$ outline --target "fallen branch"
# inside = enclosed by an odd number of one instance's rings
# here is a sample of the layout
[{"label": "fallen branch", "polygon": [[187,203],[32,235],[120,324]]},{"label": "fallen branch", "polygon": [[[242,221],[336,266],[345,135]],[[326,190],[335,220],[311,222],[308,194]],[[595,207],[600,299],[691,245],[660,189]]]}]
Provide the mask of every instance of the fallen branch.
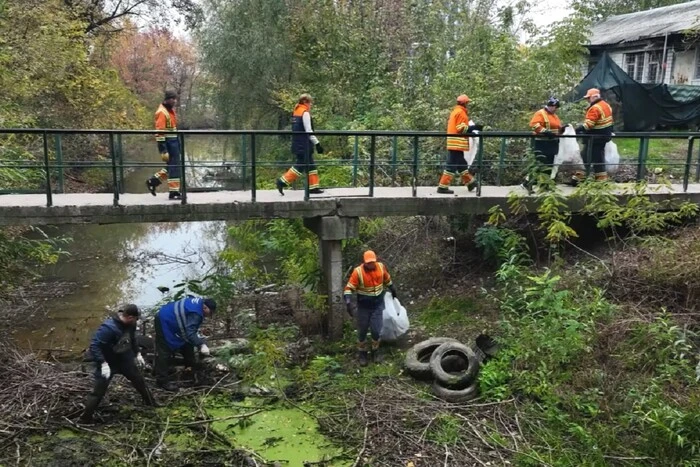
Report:
[{"label": "fallen branch", "polygon": [[363,445],[355,460],[354,464],[353,462],[353,467],[358,467],[361,460],[361,458],[364,453],[366,449],[368,434],[368,430],[369,426],[370,425],[366,424],[364,430],[364,434]]}]

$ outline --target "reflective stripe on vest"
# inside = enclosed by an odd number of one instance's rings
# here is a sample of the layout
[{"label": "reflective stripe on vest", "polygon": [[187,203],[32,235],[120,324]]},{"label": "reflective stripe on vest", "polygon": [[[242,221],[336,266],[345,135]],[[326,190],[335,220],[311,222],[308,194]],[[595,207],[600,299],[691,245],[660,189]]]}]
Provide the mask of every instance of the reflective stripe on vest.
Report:
[{"label": "reflective stripe on vest", "polygon": [[373,296],[377,296],[381,295],[384,291],[384,268],[382,263],[376,262],[377,266],[380,273],[381,281],[377,286],[366,287],[364,283],[363,266],[358,266],[357,268],[359,284],[357,291],[358,295]]},{"label": "reflective stripe on vest", "polygon": [[[541,114],[542,114],[544,120],[545,126],[544,130],[550,130],[551,132],[551,126],[549,118],[548,113],[545,109],[541,109],[537,112]],[[539,123],[532,128],[534,132],[535,131],[541,126]],[[541,138],[535,138],[539,140],[548,139],[550,138],[544,138],[540,137]]]},{"label": "reflective stripe on vest", "polygon": [[[177,127],[173,126],[171,117],[169,112],[162,104],[156,112],[164,114],[166,121],[166,127],[164,131],[169,132],[177,132]],[[165,134],[165,138],[176,138],[179,137],[175,134]]]}]

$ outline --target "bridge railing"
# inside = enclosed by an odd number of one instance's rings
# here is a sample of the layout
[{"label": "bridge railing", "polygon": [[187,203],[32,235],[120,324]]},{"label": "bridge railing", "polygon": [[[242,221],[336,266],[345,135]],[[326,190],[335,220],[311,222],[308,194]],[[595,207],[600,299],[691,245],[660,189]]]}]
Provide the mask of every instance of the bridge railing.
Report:
[{"label": "bridge railing", "polygon": [[[48,207],[53,205],[53,193],[63,193],[66,188],[66,171],[72,169],[92,169],[109,171],[115,206],[125,191],[127,171],[163,168],[154,145],[155,130],[10,129],[0,129],[0,182],[4,171],[16,175],[13,186],[8,189],[0,185],[0,193],[45,192]],[[413,196],[417,196],[418,186],[436,186],[445,158],[444,142],[448,134],[439,132],[377,131],[316,131],[317,135],[328,148],[327,139],[344,148],[341,159],[330,155],[316,156],[316,164],[323,180],[326,174],[341,169],[340,186],[367,187],[367,196],[373,197],[377,186],[411,186]],[[188,183],[188,177],[207,171],[221,169],[238,174],[241,189],[250,192],[253,203],[260,188],[274,188],[274,180],[294,162],[288,150],[291,131],[257,130],[184,130],[178,132],[182,156],[180,162],[182,203],[187,204],[187,191],[212,191],[226,188]],[[632,171],[625,180],[640,180],[655,176],[658,170],[648,171],[649,166],[666,170],[667,175],[682,180],[683,190],[687,192],[689,181],[700,182],[700,150],[694,162],[695,139],[700,138],[700,132],[643,132],[627,133],[619,132],[613,139],[629,153],[637,149],[633,161],[623,155],[620,163]],[[476,175],[476,196],[482,196],[482,187],[522,182],[533,135],[529,132],[509,132],[487,131],[471,137],[479,139],[479,149],[471,167]],[[224,146],[234,138],[238,140],[236,161],[198,161],[188,156],[189,144],[201,139],[225,138]],[[72,137],[95,138],[106,145],[108,156],[98,161],[70,160],[64,157],[64,141]],[[146,145],[141,152],[154,155],[150,161],[126,160],[124,139],[149,138],[136,144]],[[30,171],[26,185],[33,184],[33,189],[23,185],[22,171]],[[309,200],[309,183],[303,183],[305,192],[304,199]],[[22,145],[30,149],[13,153],[15,147]],[[269,155],[270,147],[281,157],[275,158]],[[579,140],[595,138],[591,135],[578,135]],[[656,153],[650,153],[650,146],[655,146]],[[658,151],[669,153],[659,157]],[[269,139],[276,139],[271,146]]]}]

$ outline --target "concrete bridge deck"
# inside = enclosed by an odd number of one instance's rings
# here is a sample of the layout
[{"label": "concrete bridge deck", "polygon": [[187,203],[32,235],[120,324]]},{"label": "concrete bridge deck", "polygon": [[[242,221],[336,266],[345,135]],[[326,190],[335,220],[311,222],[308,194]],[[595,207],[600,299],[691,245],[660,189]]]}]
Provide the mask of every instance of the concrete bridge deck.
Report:
[{"label": "concrete bridge deck", "polygon": [[[435,187],[419,187],[415,198],[410,187],[376,187],[372,198],[368,196],[368,188],[346,188],[330,189],[320,195],[312,195],[310,201],[304,201],[304,191],[291,189],[282,196],[275,190],[257,190],[257,201],[251,202],[251,191],[228,191],[187,193],[187,204],[169,200],[166,193],[159,193],[157,197],[147,194],[122,194],[118,205],[114,206],[112,193],[84,194],[53,194],[53,206],[47,207],[45,194],[16,194],[0,195],[0,225],[33,225],[87,223],[179,222],[214,220],[242,220],[258,218],[308,218],[326,216],[359,217],[471,214],[484,214],[494,205],[506,206],[510,192],[527,195],[523,188],[516,186],[483,186],[480,198],[463,187],[455,187],[455,195],[437,194]],[[692,184],[684,194],[682,185],[673,185],[669,188],[651,185],[647,193],[656,200],[670,199],[700,203],[700,184]],[[573,192],[573,188],[562,185],[561,190],[566,197]],[[620,183],[617,191],[623,199],[625,185]]]}]

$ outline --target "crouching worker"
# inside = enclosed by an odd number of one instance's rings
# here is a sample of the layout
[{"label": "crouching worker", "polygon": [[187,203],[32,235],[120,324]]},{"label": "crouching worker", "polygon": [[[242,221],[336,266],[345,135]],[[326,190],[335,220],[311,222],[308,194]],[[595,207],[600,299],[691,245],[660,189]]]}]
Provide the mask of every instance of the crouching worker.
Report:
[{"label": "crouching worker", "polygon": [[[368,249],[363,256],[363,263],[354,269],[344,290],[344,297],[348,313],[352,316],[356,315],[358,335],[358,358],[361,366],[366,366],[368,362],[368,351],[366,339],[368,331],[371,331],[372,339],[371,349],[374,363],[382,362],[383,356],[380,352],[380,337],[382,329],[385,287],[389,289],[394,297],[398,297],[385,264],[378,262],[374,252]],[[357,305],[355,314],[351,298],[352,293],[357,293]]]},{"label": "crouching worker", "polygon": [[189,297],[163,305],[155,315],[154,322],[156,341],[156,354],[155,373],[158,386],[168,391],[174,392],[178,391],[178,386],[169,380],[170,358],[175,353],[180,353],[184,358],[185,366],[191,368],[196,383],[200,376],[200,369],[195,356],[195,348],[203,356],[208,356],[210,352],[203,338],[199,336],[199,329],[205,317],[210,317],[216,309],[216,303],[212,298]]},{"label": "crouching worker", "polygon": [[84,411],[79,421],[86,424],[94,423],[93,415],[107,391],[110,382],[114,374],[121,374],[129,381],[142,397],[145,405],[154,406],[155,400],[147,387],[144,379],[136,365],[140,367],[145,366],[145,362],[138,349],[135,337],[136,323],[139,318],[139,311],[136,305],[130,304],[113,316],[104,321],[96,332],[91,342],[89,350],[97,366],[95,373],[95,385],[86,402]]}]

